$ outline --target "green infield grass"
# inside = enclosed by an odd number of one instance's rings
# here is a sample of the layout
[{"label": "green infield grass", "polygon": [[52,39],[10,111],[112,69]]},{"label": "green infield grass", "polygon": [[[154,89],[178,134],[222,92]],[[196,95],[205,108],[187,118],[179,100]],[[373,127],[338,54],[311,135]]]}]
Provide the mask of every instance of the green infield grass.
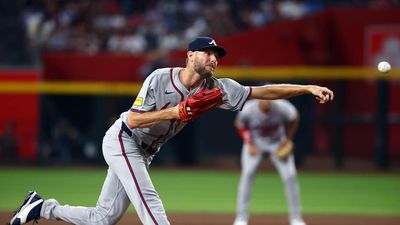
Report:
[{"label": "green infield grass", "polygon": [[[307,214],[367,215],[400,215],[400,176],[391,174],[347,174],[343,172],[335,174],[329,173],[311,173],[299,172],[299,179],[303,212]],[[35,190],[45,198],[55,198],[62,204],[90,206],[94,206],[101,189],[106,173],[106,169],[47,169],[29,168],[25,169],[0,169],[0,211],[14,210],[20,203],[29,190]],[[150,174],[167,212],[214,213],[234,213],[236,204],[236,195],[239,178],[239,171],[233,172],[194,170],[187,171],[183,170],[162,170],[158,168],[150,170]],[[278,175],[273,172],[262,172],[257,174],[253,188],[251,207],[251,213],[287,213],[287,207],[282,184]]]}]

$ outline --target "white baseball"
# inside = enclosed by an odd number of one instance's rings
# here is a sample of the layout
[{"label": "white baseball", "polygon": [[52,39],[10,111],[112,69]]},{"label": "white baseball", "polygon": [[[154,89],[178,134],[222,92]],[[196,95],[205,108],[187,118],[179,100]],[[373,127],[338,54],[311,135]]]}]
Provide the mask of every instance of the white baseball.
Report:
[{"label": "white baseball", "polygon": [[391,65],[386,61],[382,61],[378,64],[377,68],[380,72],[385,73],[389,72],[391,69]]}]

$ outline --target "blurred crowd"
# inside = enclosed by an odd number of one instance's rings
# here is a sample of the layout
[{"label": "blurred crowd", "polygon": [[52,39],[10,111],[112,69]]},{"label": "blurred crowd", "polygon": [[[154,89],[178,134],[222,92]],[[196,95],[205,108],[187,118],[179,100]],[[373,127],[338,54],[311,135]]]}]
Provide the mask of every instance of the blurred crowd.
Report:
[{"label": "blurred crowd", "polygon": [[55,51],[75,51],[91,53],[102,52],[129,53],[135,54],[153,50],[167,50],[184,48],[187,42],[200,35],[212,35],[216,37],[226,36],[245,29],[262,27],[273,21],[281,19],[294,19],[323,8],[322,2],[313,1],[231,0],[158,0],[101,0],[97,1],[89,0],[39,0],[27,1],[23,12],[24,22],[31,47],[37,47]]},{"label": "blurred crowd", "polygon": [[52,0],[27,0],[23,14],[25,26],[31,45],[55,51],[75,51],[91,53],[102,51],[111,52],[138,53],[154,50],[168,50],[186,47],[187,42],[200,35],[211,35],[215,37],[225,36],[242,30],[261,27],[273,21],[281,19],[295,19],[322,9],[332,4],[348,3],[361,5],[367,2],[371,5],[379,5],[389,1],[327,1],[305,0],[301,1],[287,0],[281,1],[271,0],[138,0]]},{"label": "blurred crowd", "polygon": [[0,36],[0,65],[22,65],[37,64],[40,59],[40,54],[42,50],[92,53],[105,52],[138,54],[143,52],[166,51],[173,49],[183,49],[195,36],[208,35],[219,38],[248,29],[257,29],[277,20],[288,19],[296,19],[308,14],[333,6],[389,7],[398,2],[394,0],[371,0],[367,1],[355,0],[319,1],[313,0],[187,0],[18,0],[14,1],[0,1],[0,32],[4,35]]}]

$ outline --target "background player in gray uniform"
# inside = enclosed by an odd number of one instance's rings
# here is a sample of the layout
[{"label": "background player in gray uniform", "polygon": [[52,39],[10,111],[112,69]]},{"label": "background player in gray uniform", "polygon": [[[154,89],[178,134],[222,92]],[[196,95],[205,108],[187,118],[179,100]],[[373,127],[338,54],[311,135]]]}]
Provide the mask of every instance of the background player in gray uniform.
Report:
[{"label": "background player in gray uniform", "polygon": [[238,190],[237,207],[237,213],[234,225],[247,225],[249,218],[249,205],[253,180],[264,155],[268,154],[270,159],[275,167],[278,171],[284,184],[290,215],[289,217],[290,225],[305,225],[301,215],[300,207],[299,192],[294,157],[291,153],[286,160],[278,158],[275,154],[279,147],[290,143],[298,126],[299,116],[295,107],[288,100],[249,100],[238,114],[235,121],[235,124],[243,140],[243,144],[241,156],[241,161],[242,171]]},{"label": "background player in gray uniform", "polygon": [[[115,224],[122,216],[131,202],[133,204],[142,223],[146,225],[159,224],[169,224],[162,202],[153,185],[148,172],[149,165],[153,157],[164,143],[179,132],[186,124],[182,111],[192,111],[186,107],[182,108],[181,103],[204,91],[218,87],[222,96],[220,108],[231,110],[240,110],[248,98],[269,99],[286,98],[303,94],[313,94],[322,104],[333,99],[333,92],[327,88],[313,85],[291,85],[287,84],[253,87],[243,86],[231,79],[217,79],[212,76],[218,64],[218,59],[226,55],[225,49],[219,46],[211,37],[200,37],[189,43],[185,68],[178,67],[157,69],[147,77],[132,107],[122,114],[109,129],[106,133],[103,140],[103,155],[109,167],[96,207],[88,207],[61,205],[54,199],[44,200],[34,192],[29,194],[15,215],[11,220],[11,224],[21,224],[31,220],[42,218],[53,220],[59,219],[74,224]],[[218,106],[213,105],[205,108],[209,109]],[[202,101],[202,97],[198,97],[196,101]]]}]

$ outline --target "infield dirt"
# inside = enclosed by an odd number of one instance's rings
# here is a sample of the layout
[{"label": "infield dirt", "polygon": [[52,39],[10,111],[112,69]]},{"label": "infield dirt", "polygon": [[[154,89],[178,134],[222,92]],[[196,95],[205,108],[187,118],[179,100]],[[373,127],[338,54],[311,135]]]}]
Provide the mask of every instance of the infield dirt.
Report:
[{"label": "infield dirt", "polygon": [[[308,225],[383,225],[400,225],[400,216],[347,216],[317,215],[305,215],[305,219]],[[234,214],[185,214],[171,213],[167,215],[172,225],[229,225],[233,224]],[[251,215],[250,225],[288,225],[287,215],[280,215],[274,214],[272,215],[264,214]],[[128,213],[116,224],[121,225],[141,225],[136,215],[132,213]],[[0,212],[0,225],[5,225],[8,219],[12,216],[12,212]],[[65,225],[69,223],[58,221],[48,221],[43,219],[39,221],[39,225]]]}]

